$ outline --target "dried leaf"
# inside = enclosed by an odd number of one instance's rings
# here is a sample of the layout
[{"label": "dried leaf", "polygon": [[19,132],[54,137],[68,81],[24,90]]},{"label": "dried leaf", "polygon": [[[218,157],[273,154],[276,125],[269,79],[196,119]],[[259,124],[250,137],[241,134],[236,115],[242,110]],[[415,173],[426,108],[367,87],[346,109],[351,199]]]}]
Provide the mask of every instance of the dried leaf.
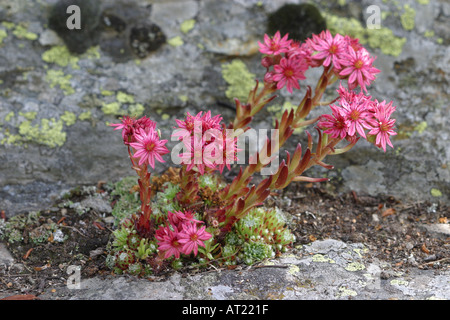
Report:
[{"label": "dried leaf", "polygon": [[441,223],[445,224],[449,222],[447,218],[448,217],[442,217],[438,219],[438,222]]},{"label": "dried leaf", "polygon": [[389,208],[385,210],[384,210],[382,214],[383,219],[384,217],[392,215],[396,213],[396,210],[393,208]]},{"label": "dried leaf", "polygon": [[49,264],[47,264],[41,267],[34,267],[34,270],[37,271],[41,271],[46,269],[52,265]]},{"label": "dried leaf", "polygon": [[429,248],[427,248],[425,243],[424,243],[421,248],[422,251],[427,254],[430,254],[430,250],[427,249]]},{"label": "dried leaf", "polygon": [[24,260],[26,260],[29,256],[30,255],[32,250],[34,249],[32,248],[30,248],[23,257]]},{"label": "dried leaf", "polygon": [[316,241],[318,239],[313,235],[309,235],[309,240],[312,242]]}]

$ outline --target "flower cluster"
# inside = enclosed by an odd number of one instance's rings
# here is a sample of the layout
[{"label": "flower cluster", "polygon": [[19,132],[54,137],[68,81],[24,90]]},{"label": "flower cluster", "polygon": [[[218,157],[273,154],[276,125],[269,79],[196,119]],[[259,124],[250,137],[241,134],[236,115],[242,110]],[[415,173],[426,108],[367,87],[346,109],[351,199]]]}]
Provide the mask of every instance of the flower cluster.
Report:
[{"label": "flower cluster", "polygon": [[237,161],[236,155],[238,151],[236,143],[236,138],[227,132],[221,122],[222,118],[219,114],[211,118],[211,112],[209,111],[204,114],[201,112],[194,116],[188,112],[184,120],[176,120],[178,127],[172,137],[177,138],[183,142],[186,152],[179,155],[181,159],[181,164],[187,165],[186,170],[189,171],[193,169],[203,174],[207,171],[213,171],[218,170],[222,173],[225,166],[230,170],[230,163]]},{"label": "flower cluster", "polygon": [[[332,115],[326,114],[321,116],[317,126],[333,138],[337,138],[351,140],[356,138],[356,132],[361,137],[366,139],[386,151],[386,144],[393,147],[389,137],[397,134],[394,130],[395,119],[390,118],[396,107],[392,105],[392,101],[388,103],[384,101],[380,102],[373,100],[362,92],[358,94],[348,90],[341,85],[337,92],[339,93],[338,104],[329,105],[332,111]],[[367,135],[365,130],[368,130]]]},{"label": "flower cluster", "polygon": [[[300,88],[298,81],[305,79],[305,71],[311,67],[318,67],[322,66],[328,69],[336,78],[348,80],[348,85],[349,89],[354,89],[359,85],[365,92],[367,90],[366,86],[370,85],[375,79],[375,75],[381,71],[373,66],[375,58],[370,56],[367,50],[359,44],[358,39],[338,34],[332,36],[329,30],[325,30],[318,35],[314,35],[301,44],[288,39],[287,33],[282,39],[278,31],[271,39],[267,34],[264,38],[264,43],[259,43],[260,48],[260,52],[266,55],[262,60],[262,65],[267,68],[267,72],[264,78],[266,82],[271,82],[275,83],[278,90],[286,86],[288,92],[292,93],[293,88]],[[273,66],[273,71],[268,69]]]},{"label": "flower cluster", "polygon": [[[171,260],[174,268],[179,266],[183,260],[203,262],[221,261],[225,264],[233,264],[240,261],[251,264],[263,259],[274,257],[293,243],[294,238],[281,216],[281,211],[261,207],[270,195],[296,181],[319,182],[329,179],[303,176],[305,171],[316,164],[330,170],[334,167],[324,162],[327,156],[348,152],[361,137],[385,151],[387,145],[392,147],[391,136],[396,135],[392,115],[396,108],[392,102],[379,101],[367,95],[367,87],[374,81],[379,70],[373,66],[375,60],[357,39],[337,34],[333,35],[327,30],[302,42],[293,41],[277,32],[273,37],[265,34],[263,43],[259,42],[260,51],[263,55],[261,63],[266,69],[262,90],[257,80],[245,103],[235,99],[236,116],[227,126],[221,116],[202,111],[194,115],[188,112],[184,119],[177,119],[172,137],[179,141],[179,158],[171,159],[182,167],[171,168],[154,182],[147,167],[155,168],[156,162],[164,162],[163,156],[169,152],[154,122],[145,116],[139,119],[124,117],[120,124],[111,124],[117,130],[122,130],[123,143],[127,146],[133,168],[139,176],[138,182],[140,211],[130,213],[131,218],[124,218],[114,234],[115,253],[110,254],[110,265],[116,270],[137,274],[149,269],[159,273]],[[276,97],[273,93],[284,88],[291,93],[300,87],[299,81],[305,79],[307,69],[320,67],[324,68],[315,88],[307,86],[305,95],[296,108],[285,110],[275,121],[275,128],[270,139],[264,136],[265,144],[249,154],[249,164],[240,167],[236,176],[228,183],[222,180],[220,173],[238,160],[238,139],[253,131],[250,124],[255,115]],[[296,129],[316,124],[318,134],[317,143],[313,143],[313,136],[306,130],[308,141],[305,149],[299,143],[293,153],[287,152],[282,162],[267,174],[280,150]],[[326,89],[338,80],[340,83],[335,100],[328,102],[321,101]],[[311,109],[328,105],[332,112],[308,120]],[[256,184],[251,183],[253,176],[259,173],[266,177]],[[195,259],[186,259],[193,255]]]},{"label": "flower cluster", "polygon": [[203,241],[209,240],[212,236],[210,233],[206,232],[205,224],[199,228],[199,226],[205,222],[195,219],[193,213],[190,211],[181,212],[180,210],[175,212],[168,212],[169,225],[163,227],[161,226],[156,232],[155,238],[159,241],[159,250],[165,252],[165,258],[168,258],[172,256],[179,258],[181,253],[188,255],[193,252],[197,255],[199,246],[205,246]]}]

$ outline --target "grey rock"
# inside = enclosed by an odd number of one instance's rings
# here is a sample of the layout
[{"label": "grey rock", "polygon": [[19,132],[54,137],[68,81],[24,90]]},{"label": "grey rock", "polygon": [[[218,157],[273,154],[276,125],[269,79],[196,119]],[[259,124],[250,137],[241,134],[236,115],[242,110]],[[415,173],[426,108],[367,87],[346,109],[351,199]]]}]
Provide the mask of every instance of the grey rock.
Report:
[{"label": "grey rock", "polygon": [[421,227],[422,229],[426,230],[426,232],[434,236],[436,236],[443,239],[446,239],[450,237],[450,224],[439,223],[437,224],[422,224]]},{"label": "grey rock", "polygon": [[[285,300],[338,300],[357,299],[361,300],[378,299],[382,300],[395,299],[405,300],[450,299],[450,289],[448,285],[449,271],[442,271],[437,274],[430,270],[412,269],[405,273],[390,272],[388,277],[382,275],[387,262],[377,261],[368,263],[364,252],[350,260],[342,256],[350,251],[359,250],[364,247],[360,244],[347,244],[331,239],[324,241],[316,241],[314,246],[305,246],[294,253],[288,253],[279,258],[267,261],[261,266],[232,270],[221,270],[182,277],[177,272],[164,280],[155,278],[151,281],[125,276],[110,276],[81,279],[80,289],[70,289],[66,287],[57,287],[55,292],[48,291],[38,297],[42,299],[101,300],[124,300],[128,299],[143,300],[266,300],[270,299]],[[325,260],[311,259],[310,254],[312,252],[335,252],[337,260]],[[356,262],[365,267],[350,269],[348,265]]]},{"label": "grey rock", "polygon": [[6,247],[3,243],[0,243],[0,266],[9,266],[13,264],[14,263],[14,259]]}]

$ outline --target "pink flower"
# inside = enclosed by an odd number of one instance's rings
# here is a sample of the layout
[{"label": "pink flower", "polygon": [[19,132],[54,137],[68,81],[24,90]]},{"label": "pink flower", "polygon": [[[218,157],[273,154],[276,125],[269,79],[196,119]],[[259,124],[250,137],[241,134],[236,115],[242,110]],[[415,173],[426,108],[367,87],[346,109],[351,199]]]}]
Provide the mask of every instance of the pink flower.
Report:
[{"label": "pink flower", "polygon": [[329,105],[332,110],[332,115],[325,114],[320,117],[320,121],[318,123],[318,127],[324,131],[324,133],[328,134],[333,138],[337,138],[344,139],[347,135],[348,126],[344,115],[339,107],[335,105]]},{"label": "pink flower", "polygon": [[179,258],[181,253],[183,253],[182,245],[179,238],[180,233],[176,231],[172,231],[169,227],[160,227],[156,232],[156,237],[159,242],[158,245],[158,249],[165,252],[165,258],[168,258],[175,255],[175,258]]},{"label": "pink flower", "polygon": [[198,220],[194,218],[194,215],[192,211],[185,211],[184,213],[180,211],[170,212],[169,210],[168,215],[168,217],[169,221],[173,227],[174,226],[179,227],[181,230],[181,224],[184,222],[199,223],[201,224],[205,222]]},{"label": "pink flower", "polygon": [[337,90],[340,96],[339,101],[341,107],[341,112],[346,119],[346,123],[348,128],[348,135],[351,136],[355,135],[356,130],[362,137],[366,138],[364,128],[369,129],[373,128],[366,122],[372,115],[368,107],[373,102],[369,99],[372,97],[365,96],[363,92],[357,94],[352,91],[347,91],[341,84],[338,90]]},{"label": "pink flower", "polygon": [[347,46],[347,53],[343,54],[343,58],[341,62],[344,67],[339,74],[341,76],[348,76],[348,84],[350,89],[354,89],[358,85],[365,91],[367,92],[366,85],[370,85],[371,82],[376,79],[375,75],[381,71],[372,65],[375,58],[371,58],[368,52],[365,48],[355,51],[352,46]]},{"label": "pink flower", "polygon": [[179,232],[179,243],[183,244],[182,250],[184,254],[189,254],[193,251],[196,256],[198,252],[198,246],[205,247],[203,241],[209,240],[212,236],[211,234],[205,231],[206,226],[203,226],[197,230],[197,224],[183,224],[183,232]]},{"label": "pink flower", "polygon": [[277,84],[277,89],[279,90],[286,86],[288,92],[292,93],[294,87],[300,89],[298,81],[306,79],[304,73],[308,68],[307,64],[302,58],[301,60],[295,59],[295,56],[288,59],[284,58],[281,59],[279,64],[274,66],[274,74],[272,78]]},{"label": "pink flower", "polygon": [[136,140],[134,137],[135,132],[141,129],[145,129],[149,128],[156,129],[156,123],[145,116],[137,120],[134,118],[128,116],[122,117],[121,123],[117,124],[111,124],[109,125],[116,128],[113,130],[122,130],[122,137],[125,145],[129,145],[130,142],[135,142]]},{"label": "pink flower", "polygon": [[282,39],[278,30],[273,37],[274,38],[270,38],[270,36],[266,34],[264,36],[264,43],[258,42],[260,48],[260,52],[264,54],[273,55],[278,55],[282,53],[287,52],[292,41],[293,40],[288,40],[288,34],[286,34]]},{"label": "pink flower", "polygon": [[139,158],[139,165],[148,164],[154,169],[155,165],[155,158],[160,162],[165,162],[161,156],[169,152],[166,146],[167,140],[160,140],[157,132],[151,128],[146,129],[148,130],[140,129],[134,136],[137,141],[129,144],[136,150],[133,156],[135,158]]},{"label": "pink flower", "polygon": [[380,147],[386,152],[386,143],[393,148],[393,146],[390,140],[390,136],[398,134],[393,129],[396,119],[390,119],[391,114],[396,110],[395,106],[392,106],[392,101],[386,105],[385,101],[384,101],[380,103],[377,103],[374,109],[374,118],[369,121],[369,123],[372,127],[372,130],[367,133],[370,135],[375,135],[375,144]]},{"label": "pink flower", "polygon": [[321,36],[313,35],[312,40],[309,41],[309,45],[315,50],[319,52],[311,57],[313,59],[323,61],[323,65],[327,67],[333,62],[334,67],[341,70],[341,63],[342,55],[345,51],[345,45],[344,38],[339,34],[337,34],[333,37],[330,32],[327,30],[322,32]]}]

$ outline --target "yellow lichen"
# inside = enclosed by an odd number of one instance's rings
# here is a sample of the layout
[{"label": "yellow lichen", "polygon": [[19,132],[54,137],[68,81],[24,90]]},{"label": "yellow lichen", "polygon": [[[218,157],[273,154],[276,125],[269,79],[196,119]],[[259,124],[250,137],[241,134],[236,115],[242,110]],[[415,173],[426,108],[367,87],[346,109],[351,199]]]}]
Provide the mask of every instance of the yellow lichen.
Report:
[{"label": "yellow lichen", "polygon": [[181,32],[185,33],[185,34],[192,30],[194,28],[196,21],[194,19],[191,19],[187,20],[182,23],[181,22],[180,28]]},{"label": "yellow lichen", "polygon": [[76,123],[77,117],[73,112],[65,111],[63,115],[59,118],[67,125],[65,126],[70,126]]},{"label": "yellow lichen", "polygon": [[366,269],[364,268],[366,267],[362,264],[357,262],[354,262],[350,263],[344,268],[348,271],[353,271],[351,272],[362,270]]},{"label": "yellow lichen", "polygon": [[68,95],[75,93],[75,91],[72,87],[70,83],[70,81],[72,77],[70,74],[66,75],[65,76],[62,70],[59,70],[49,69],[45,78],[50,84],[51,89],[52,88],[58,85],[65,94]]},{"label": "yellow lichen", "polygon": [[430,192],[433,197],[440,197],[442,196],[442,192],[438,189],[434,188],[432,188]]},{"label": "yellow lichen", "polygon": [[84,121],[90,119],[92,116],[91,111],[85,111],[87,112],[82,112],[78,117],[79,120]]},{"label": "yellow lichen", "polygon": [[339,33],[343,35],[349,35],[359,39],[362,44],[367,44],[373,48],[378,48],[386,55],[398,56],[402,51],[403,46],[406,42],[406,38],[395,36],[390,28],[383,27],[379,29],[369,29],[362,25],[360,21],[354,18],[345,18],[327,13],[322,13],[327,22],[328,29],[334,34]]},{"label": "yellow lichen", "polygon": [[232,101],[235,97],[241,101],[246,101],[248,97],[249,92],[254,88],[255,84],[255,75],[249,71],[243,61],[238,59],[234,59],[231,63],[227,63],[222,65],[222,75],[224,79],[227,83],[228,87],[225,93],[227,97]]},{"label": "yellow lichen", "polygon": [[2,29],[0,29],[0,44],[4,42],[2,41],[6,38],[8,34],[6,30]]},{"label": "yellow lichen", "polygon": [[13,33],[16,37],[20,39],[35,40],[38,38],[38,35],[32,32],[28,31],[26,27],[20,24],[18,25],[17,25],[13,32]]},{"label": "yellow lichen", "polygon": [[167,41],[168,44],[172,46],[177,47],[183,45],[184,43],[181,37],[180,36],[176,36],[172,38]]},{"label": "yellow lichen", "polygon": [[413,29],[415,25],[415,20],[416,12],[410,5],[406,4],[404,6],[404,13],[402,13],[400,17],[401,21],[401,23],[404,29],[409,31]]},{"label": "yellow lichen", "polygon": [[331,263],[332,264],[336,262],[332,259],[325,256],[321,254],[317,254],[312,257],[312,261],[315,262]]},{"label": "yellow lichen", "polygon": [[79,58],[71,55],[70,52],[66,46],[62,45],[63,46],[55,46],[48,50],[43,53],[42,56],[43,61],[56,64],[62,67],[70,66],[74,69],[79,69],[78,62]]}]

